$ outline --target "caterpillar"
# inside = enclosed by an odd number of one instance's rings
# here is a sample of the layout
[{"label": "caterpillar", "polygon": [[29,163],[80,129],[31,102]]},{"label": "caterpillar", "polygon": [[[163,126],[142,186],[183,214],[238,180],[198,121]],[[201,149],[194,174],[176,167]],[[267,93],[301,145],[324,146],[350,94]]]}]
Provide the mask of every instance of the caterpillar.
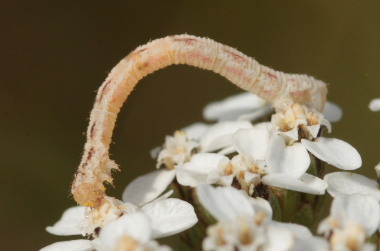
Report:
[{"label": "caterpillar", "polygon": [[249,91],[272,103],[276,110],[280,111],[294,103],[303,104],[322,112],[326,102],[327,88],[325,83],[306,75],[292,74],[287,74],[259,64],[258,62],[235,49],[209,39],[184,34],[160,38],[138,47],[116,65],[98,90],[94,105],[90,115],[90,120],[87,132],[87,142],[85,143],[83,156],[72,185],[71,191],[78,204],[90,207],[98,207],[105,195],[104,182],[112,183],[111,169],[119,169],[116,163],[109,158],[109,147],[117,115],[128,96],[139,81],[148,74],[173,64],[184,64],[212,71],[221,75],[242,89]]}]

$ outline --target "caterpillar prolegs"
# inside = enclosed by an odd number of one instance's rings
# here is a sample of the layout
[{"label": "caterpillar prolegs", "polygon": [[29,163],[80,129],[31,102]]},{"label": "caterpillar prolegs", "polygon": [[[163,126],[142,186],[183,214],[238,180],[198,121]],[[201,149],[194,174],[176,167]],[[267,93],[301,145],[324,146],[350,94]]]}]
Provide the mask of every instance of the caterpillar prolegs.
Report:
[{"label": "caterpillar prolegs", "polygon": [[116,163],[109,159],[109,147],[118,112],[125,101],[139,80],[152,72],[173,64],[185,64],[212,71],[223,76],[242,89],[249,91],[272,103],[276,110],[283,110],[291,104],[297,103],[306,105],[319,111],[323,111],[326,100],[327,88],[325,83],[306,75],[288,74],[274,70],[260,64],[256,61],[233,48],[216,42],[208,38],[204,38],[188,35],[175,35],[154,40],[137,48],[115,66],[99,89],[91,112],[89,125],[87,131],[87,141],[84,148],[84,153],[73,183],[71,191],[77,203],[87,206],[96,207],[100,204],[105,195],[104,182],[112,183],[111,170],[118,169]]}]

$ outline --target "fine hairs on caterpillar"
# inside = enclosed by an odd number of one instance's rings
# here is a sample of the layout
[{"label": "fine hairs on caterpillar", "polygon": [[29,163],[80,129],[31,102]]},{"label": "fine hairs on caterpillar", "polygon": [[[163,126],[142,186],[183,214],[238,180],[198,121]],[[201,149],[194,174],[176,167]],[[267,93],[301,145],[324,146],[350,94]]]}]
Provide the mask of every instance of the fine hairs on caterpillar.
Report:
[{"label": "fine hairs on caterpillar", "polygon": [[212,71],[226,78],[239,87],[251,92],[272,103],[277,111],[282,111],[294,103],[302,104],[322,112],[326,101],[327,88],[325,83],[306,75],[288,74],[274,70],[260,64],[256,61],[233,48],[216,42],[210,39],[197,37],[185,34],[166,37],[154,40],[137,48],[115,66],[99,89],[91,112],[89,125],[87,131],[87,141],[84,147],[84,152],[71,189],[74,198],[78,204],[95,208],[99,206],[106,195],[105,191],[104,182],[112,183],[111,170],[118,169],[117,164],[109,158],[109,147],[117,115],[128,96],[139,81],[148,74],[173,64],[184,64]]}]

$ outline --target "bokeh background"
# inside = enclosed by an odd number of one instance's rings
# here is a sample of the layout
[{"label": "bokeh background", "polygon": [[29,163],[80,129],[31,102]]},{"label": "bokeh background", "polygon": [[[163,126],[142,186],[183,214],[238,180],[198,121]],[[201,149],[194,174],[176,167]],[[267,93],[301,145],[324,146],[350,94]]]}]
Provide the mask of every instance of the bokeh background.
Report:
[{"label": "bokeh background", "polygon": [[[150,40],[168,35],[185,33],[208,37],[236,48],[255,58],[261,63],[286,72],[306,73],[330,83],[329,99],[338,104],[344,111],[343,120],[333,125],[333,136],[349,142],[363,155],[363,167],[358,172],[374,176],[373,168],[380,160],[378,153],[380,114],[368,111],[368,101],[380,95],[380,0],[359,1],[335,0],[306,1],[302,0],[274,1],[94,1],[3,1],[0,10],[0,169],[0,250],[35,250],[64,238],[52,236],[43,229],[57,221],[64,209],[75,204],[69,194],[69,187],[81,156],[89,114],[97,89],[115,64],[137,46]],[[186,66],[173,66],[146,77],[128,100],[119,117],[110,152],[123,171],[116,175],[116,188],[111,193],[119,197],[122,189],[133,177],[153,169],[155,164],[148,154],[151,148],[162,144],[165,135],[193,122],[202,120],[202,108],[209,102],[241,91],[218,75]]]}]

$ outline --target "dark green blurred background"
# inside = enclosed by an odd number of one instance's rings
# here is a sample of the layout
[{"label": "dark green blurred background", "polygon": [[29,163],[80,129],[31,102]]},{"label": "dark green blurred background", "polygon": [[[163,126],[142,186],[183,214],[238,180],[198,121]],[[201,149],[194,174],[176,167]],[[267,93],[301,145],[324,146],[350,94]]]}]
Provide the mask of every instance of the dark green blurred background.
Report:
[{"label": "dark green blurred background", "polygon": [[[88,117],[97,89],[113,66],[132,49],[152,39],[168,35],[185,33],[209,37],[234,47],[254,57],[261,63],[286,72],[306,73],[330,83],[329,99],[339,104],[344,109],[344,118],[333,126],[333,136],[348,141],[358,149],[364,159],[363,168],[359,172],[374,175],[373,168],[380,160],[378,153],[380,113],[371,113],[367,107],[370,99],[380,96],[380,1],[231,1],[45,1],[1,1],[0,14],[1,81],[0,88],[0,126],[1,144],[0,167],[2,171],[0,183],[0,250],[36,250],[62,238],[45,233],[44,227],[57,221],[63,210],[75,204],[69,195],[69,186],[80,159]],[[237,88],[216,74],[184,66],[175,66],[158,72],[144,79],[130,98],[120,114],[111,150],[113,157],[121,166],[122,172],[116,175],[116,189],[111,192],[119,197],[124,186],[135,176],[153,169],[156,163],[149,158],[149,150],[163,142],[164,136],[190,123],[201,120],[202,107],[209,102],[239,92]]]}]

